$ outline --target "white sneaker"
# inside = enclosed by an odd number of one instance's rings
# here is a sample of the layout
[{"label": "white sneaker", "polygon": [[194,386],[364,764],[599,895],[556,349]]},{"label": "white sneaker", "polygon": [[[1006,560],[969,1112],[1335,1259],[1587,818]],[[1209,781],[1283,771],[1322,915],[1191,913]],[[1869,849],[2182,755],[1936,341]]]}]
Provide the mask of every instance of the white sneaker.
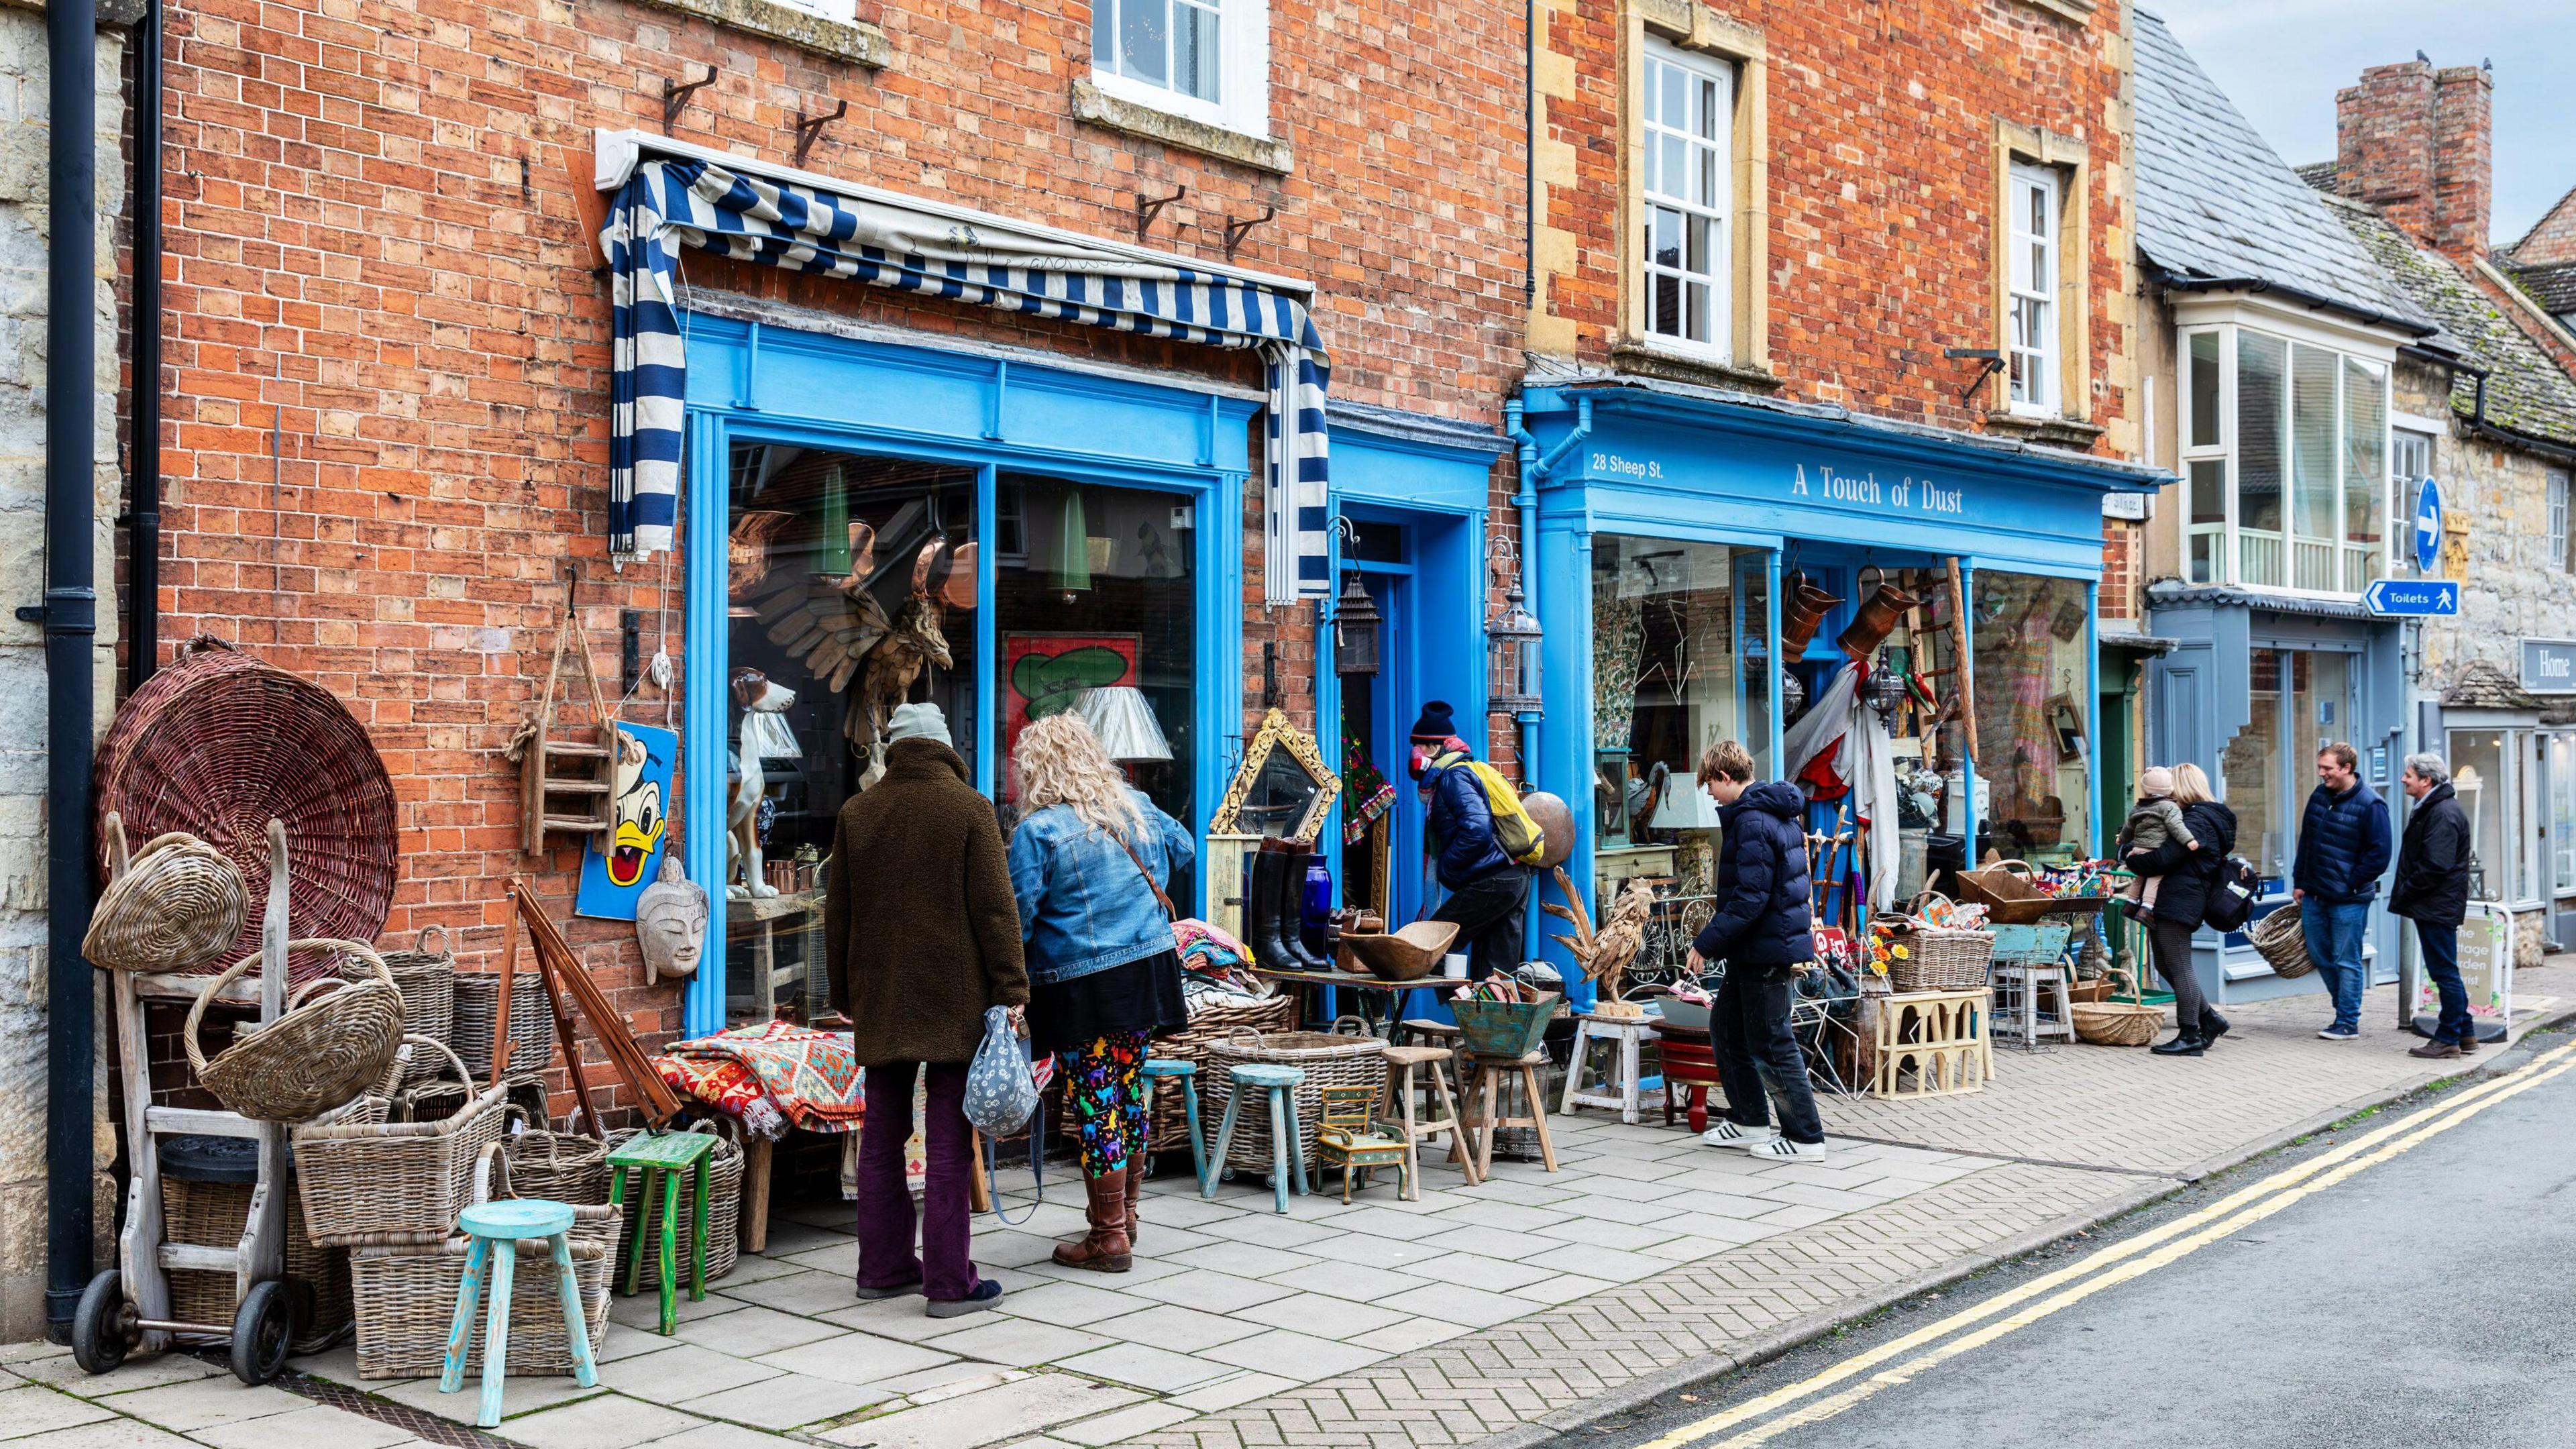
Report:
[{"label": "white sneaker", "polygon": [[1782,1137],[1775,1137],[1767,1141],[1749,1146],[1747,1150],[1749,1156],[1760,1159],[1772,1160],[1821,1161],[1825,1155],[1824,1143],[1799,1144]]},{"label": "white sneaker", "polygon": [[1777,1138],[1777,1130],[1771,1127],[1745,1128],[1727,1119],[1720,1119],[1717,1123],[1701,1134],[1702,1143],[1719,1147],[1748,1148]]},{"label": "white sneaker", "polygon": [[2358,1031],[2338,1028],[2331,1025],[2317,1033],[2319,1039],[2338,1042],[2356,1040],[2359,1035]]}]

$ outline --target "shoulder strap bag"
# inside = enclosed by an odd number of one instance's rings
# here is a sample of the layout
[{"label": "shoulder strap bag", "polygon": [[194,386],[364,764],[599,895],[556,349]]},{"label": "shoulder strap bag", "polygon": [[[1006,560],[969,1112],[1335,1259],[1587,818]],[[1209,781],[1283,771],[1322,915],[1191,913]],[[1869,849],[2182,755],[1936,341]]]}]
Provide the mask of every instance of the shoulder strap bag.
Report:
[{"label": "shoulder strap bag", "polygon": [[1155,879],[1132,844],[1125,839],[1111,832],[1144,878],[1168,920],[1177,921],[1177,912],[1172,901],[1161,884]]}]

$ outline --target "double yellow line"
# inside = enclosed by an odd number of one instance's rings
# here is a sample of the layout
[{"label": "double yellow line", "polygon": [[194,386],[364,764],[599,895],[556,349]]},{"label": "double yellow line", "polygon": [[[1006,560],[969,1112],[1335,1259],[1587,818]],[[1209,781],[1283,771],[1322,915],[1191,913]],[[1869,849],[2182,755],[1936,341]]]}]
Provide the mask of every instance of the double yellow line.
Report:
[{"label": "double yellow line", "polygon": [[2384,1125],[2326,1152],[2248,1186],[2211,1204],[1805,1378],[1675,1429],[1639,1449],[1743,1449],[1839,1414],[1885,1390],[1908,1382],[1923,1372],[2063,1310],[2105,1289],[2139,1278],[2456,1127],[2484,1111],[2576,1068],[2576,1043],[2570,1041],[2501,1076],[2464,1091],[2426,1112]]}]

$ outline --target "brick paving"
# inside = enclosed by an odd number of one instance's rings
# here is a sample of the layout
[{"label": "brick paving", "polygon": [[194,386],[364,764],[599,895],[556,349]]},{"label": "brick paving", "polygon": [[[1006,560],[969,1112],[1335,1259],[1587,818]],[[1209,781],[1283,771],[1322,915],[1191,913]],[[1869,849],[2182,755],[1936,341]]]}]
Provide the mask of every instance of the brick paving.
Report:
[{"label": "brick paving", "polygon": [[[1042,1206],[1001,1180],[1016,1226],[979,1218],[978,1261],[1009,1289],[999,1312],[932,1322],[913,1300],[858,1304],[847,1286],[856,1250],[837,1206],[778,1221],[768,1255],[748,1258],[665,1340],[650,1332],[651,1299],[618,1299],[597,1390],[558,1380],[513,1380],[501,1438],[536,1449],[782,1449],[791,1444],[869,1449],[1063,1449],[1129,1442],[1169,1449],[1453,1446],[1508,1433],[1523,1438],[1685,1376],[1712,1371],[1948,1274],[2155,1194],[2213,1158],[2253,1150],[2300,1126],[2445,1074],[2403,1054],[2385,990],[2373,992],[2362,1042],[2318,1042],[2314,997],[2239,1008],[2236,1032],[2211,1056],[2189,1063],[2097,1048],[1997,1052],[1995,1084],[1975,1096],[1920,1101],[1828,1100],[1828,1130],[1839,1138],[1824,1164],[1756,1164],[1658,1124],[1622,1125],[1603,1112],[1559,1119],[1562,1172],[1505,1162],[1480,1190],[1433,1166],[1418,1204],[1380,1185],[1346,1207],[1333,1195],[1298,1198],[1278,1217],[1259,1183],[1234,1183],[1203,1202],[1186,1182],[1158,1182],[1135,1272],[1117,1278],[1065,1271],[1045,1260],[1053,1238],[1079,1222],[1060,1185]],[[16,1449],[396,1449],[420,1443],[421,1419],[353,1414],[280,1390],[243,1390],[198,1359],[170,1355],[89,1380],[54,1352],[27,1344],[0,1352],[0,1438]],[[417,1381],[360,1385],[387,1403],[445,1420],[470,1419],[476,1398]],[[2551,966],[2519,977],[2522,1026],[2576,989],[2576,970]],[[297,1365],[319,1378],[356,1383],[346,1348]]]}]

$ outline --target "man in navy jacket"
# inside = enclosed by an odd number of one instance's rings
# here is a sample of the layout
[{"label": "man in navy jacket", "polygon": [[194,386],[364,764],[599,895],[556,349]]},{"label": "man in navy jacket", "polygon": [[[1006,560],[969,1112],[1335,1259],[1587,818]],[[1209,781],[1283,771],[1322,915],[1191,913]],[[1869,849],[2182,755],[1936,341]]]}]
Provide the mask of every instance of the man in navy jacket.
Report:
[{"label": "man in navy jacket", "polygon": [[2308,799],[2294,860],[2293,883],[2307,949],[2332,999],[2334,1018],[2318,1035],[2325,1040],[2346,1041],[2357,1038],[2364,981],[2363,946],[2369,911],[2391,859],[2392,835],[2386,803],[2357,775],[2358,753],[2346,742],[2330,742],[2319,750],[2316,767],[2319,784]]},{"label": "man in navy jacket", "polygon": [[1410,771],[1418,781],[1426,812],[1426,849],[1434,853],[1436,877],[1448,895],[1430,919],[1453,922],[1461,928],[1451,950],[1469,953],[1471,979],[1482,980],[1497,970],[1511,971],[1522,962],[1525,939],[1523,909],[1531,884],[1531,872],[1513,860],[1497,842],[1485,788],[1468,765],[1472,758],[1464,741],[1456,735],[1452,706],[1435,700],[1425,705],[1412,730]]},{"label": "man in navy jacket", "polygon": [[[1728,739],[1712,745],[1698,766],[1698,782],[1722,807],[1713,915],[1692,944],[1693,970],[1720,959],[1726,966],[1710,1017],[1711,1045],[1727,1100],[1727,1110],[1702,1136],[1711,1145],[1742,1149],[1759,1158],[1815,1162],[1825,1154],[1822,1126],[1790,1019],[1799,964],[1813,960],[1810,874],[1802,819],[1806,801],[1796,785],[1780,781],[1753,782],[1754,762],[1742,744]],[[1776,1133],[1770,1125],[1769,1102],[1777,1102],[1780,1124]]]}]

